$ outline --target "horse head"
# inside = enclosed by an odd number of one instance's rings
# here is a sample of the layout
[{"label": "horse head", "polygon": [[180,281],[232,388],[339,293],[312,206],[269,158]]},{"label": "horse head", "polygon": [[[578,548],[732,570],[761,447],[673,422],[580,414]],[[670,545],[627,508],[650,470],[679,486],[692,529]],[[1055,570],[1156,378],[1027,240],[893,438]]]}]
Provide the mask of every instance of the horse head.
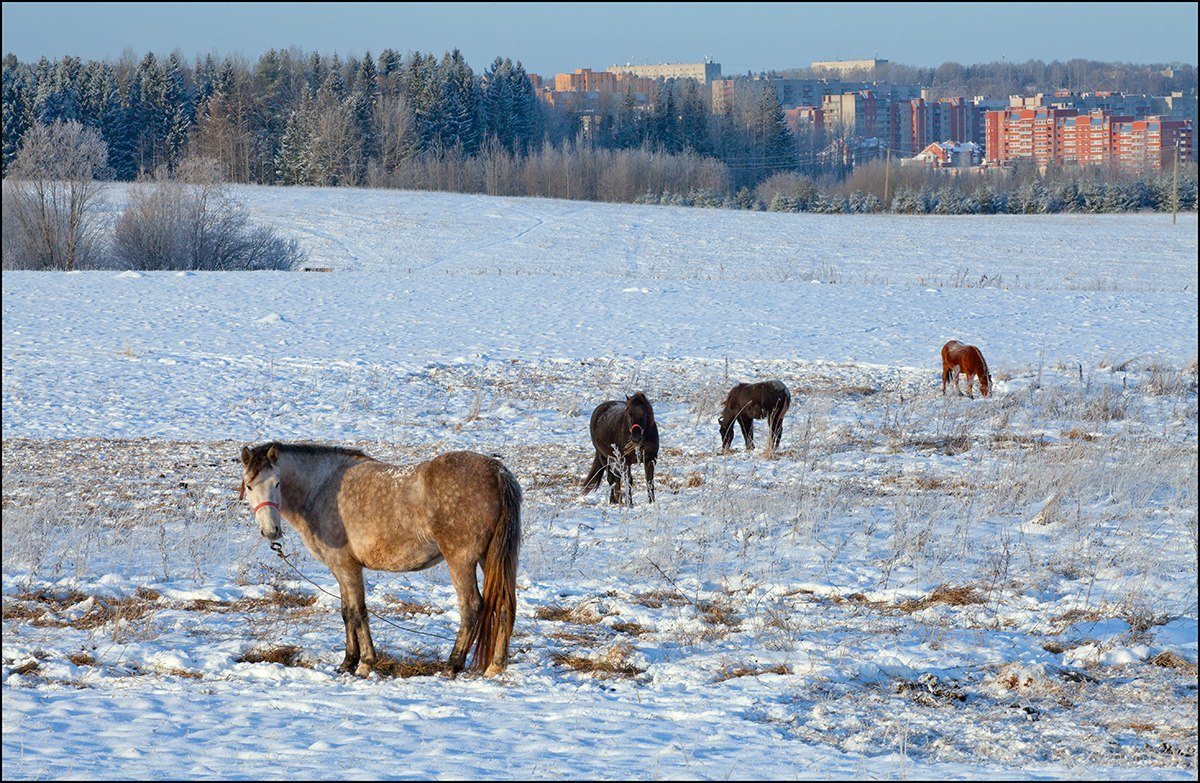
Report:
[{"label": "horse head", "polygon": [[279,453],[276,445],[270,444],[265,447],[257,447],[253,450],[244,446],[240,454],[243,467],[242,483],[239,498],[247,500],[252,509],[262,537],[274,542],[282,536],[282,528],[280,510],[281,491],[277,468]]},{"label": "horse head", "polygon": [[638,446],[643,443],[647,433],[654,424],[654,416],[650,402],[642,392],[636,392],[633,396],[626,396],[625,411],[625,417],[628,427],[630,437]]}]

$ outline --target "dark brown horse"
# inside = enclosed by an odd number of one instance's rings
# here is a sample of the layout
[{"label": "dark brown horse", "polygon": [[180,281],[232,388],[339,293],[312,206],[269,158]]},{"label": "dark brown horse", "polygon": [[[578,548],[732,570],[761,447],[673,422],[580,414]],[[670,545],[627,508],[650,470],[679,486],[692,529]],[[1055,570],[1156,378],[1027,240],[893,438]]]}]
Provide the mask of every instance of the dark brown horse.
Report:
[{"label": "dark brown horse", "polygon": [[627,489],[624,499],[632,506],[632,464],[643,463],[649,502],[654,502],[654,471],[659,449],[659,434],[651,404],[643,392],[637,392],[622,402],[615,400],[605,401],[594,409],[590,422],[590,433],[595,452],[594,460],[582,488],[582,494],[586,495],[599,486],[602,476],[606,476],[610,485],[610,503],[622,502],[621,488],[623,479]]},{"label": "dark brown horse", "polygon": [[961,397],[962,393],[959,383],[961,374],[967,376],[967,396],[973,398],[972,389],[972,377],[978,378],[981,394],[985,397],[989,395],[992,379],[986,362],[980,350],[975,346],[962,343],[956,340],[950,340],[941,348],[942,364],[942,393],[945,394],[947,382],[953,376],[955,387]]},{"label": "dark brown horse", "polygon": [[786,386],[778,380],[757,383],[739,383],[731,389],[723,403],[723,409],[718,421],[724,450],[730,449],[734,433],[733,425],[735,421],[739,424],[747,451],[754,449],[753,424],[755,419],[767,419],[771,449],[778,449],[783,431],[783,419],[791,405],[791,395]]},{"label": "dark brown horse", "polygon": [[[421,570],[446,560],[458,598],[461,622],[446,669],[451,676],[463,669],[469,648],[473,645],[473,668],[490,676],[505,670],[516,609],[515,582],[521,534],[520,515],[521,489],[513,475],[495,458],[465,451],[446,453],[415,466],[399,467],[375,460],[356,449],[273,442],[241,450],[243,496],[250,502],[262,536],[273,542],[282,537],[281,517],[297,531],[308,550],[328,567],[339,583],[347,649],[340,670],[368,677],[377,662],[365,604],[363,569],[403,572]],[[483,573],[482,597],[477,584],[477,566]]]}]

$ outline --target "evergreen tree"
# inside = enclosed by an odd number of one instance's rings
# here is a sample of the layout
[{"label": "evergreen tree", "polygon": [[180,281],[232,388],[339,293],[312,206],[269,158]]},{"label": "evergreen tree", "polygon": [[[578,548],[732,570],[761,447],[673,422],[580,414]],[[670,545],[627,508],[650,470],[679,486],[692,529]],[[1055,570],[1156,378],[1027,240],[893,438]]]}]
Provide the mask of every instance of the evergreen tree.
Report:
[{"label": "evergreen tree", "polygon": [[66,56],[53,65],[46,74],[46,78],[39,80],[36,98],[36,112],[40,122],[48,125],[60,120],[65,122],[81,120],[80,103],[82,64],[77,57]]},{"label": "evergreen tree", "polygon": [[31,69],[17,60],[14,55],[8,54],[3,57],[2,119],[3,137],[3,171],[6,177],[9,168],[20,148],[21,142],[30,126],[35,120]]}]

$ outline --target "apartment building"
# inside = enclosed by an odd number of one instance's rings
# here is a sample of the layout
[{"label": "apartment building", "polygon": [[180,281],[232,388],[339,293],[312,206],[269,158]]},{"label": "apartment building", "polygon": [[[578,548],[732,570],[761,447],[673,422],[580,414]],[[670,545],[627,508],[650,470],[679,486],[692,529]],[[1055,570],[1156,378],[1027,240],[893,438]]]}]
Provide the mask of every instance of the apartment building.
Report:
[{"label": "apartment building", "polygon": [[815,73],[828,73],[836,75],[840,78],[851,78],[855,76],[869,80],[874,80],[889,60],[873,59],[851,60],[821,61],[811,62],[810,69]]},{"label": "apartment building", "polygon": [[1184,160],[1194,157],[1192,121],[1173,117],[1151,116],[1142,119],[1096,110],[1080,115],[1075,108],[1043,108],[1012,108],[986,113],[986,131],[985,160],[990,163],[1005,164],[1017,160],[1031,160],[1042,168],[1052,162],[1085,165],[1113,165],[1132,170],[1159,170],[1171,165],[1177,154]]},{"label": "apartment building", "polygon": [[1058,128],[1059,144],[1059,153],[1058,158],[1059,162],[1086,165],[1097,165],[1109,163],[1113,157],[1113,124],[1119,122],[1128,122],[1134,119],[1130,116],[1113,116],[1101,110],[1094,110],[1085,115],[1063,118]]},{"label": "apartment building", "polygon": [[1120,167],[1134,171],[1163,170],[1172,167],[1178,155],[1179,161],[1195,160],[1194,130],[1191,120],[1160,116],[1150,116],[1140,120],[1130,119],[1114,123],[1112,130],[1112,158]]},{"label": "apartment building", "polygon": [[885,145],[902,154],[914,154],[917,150],[914,145],[914,118],[910,102],[877,95],[873,90],[861,90],[854,92],[824,96],[821,105],[827,135],[834,138],[856,137],[880,139]]},{"label": "apartment building", "polygon": [[606,71],[596,72],[589,68],[580,68],[571,74],[556,74],[554,80],[554,92],[571,92],[622,93],[631,90],[636,94],[651,95],[656,88],[656,80]]},{"label": "apartment building", "polygon": [[1018,159],[1032,160],[1041,167],[1060,160],[1060,141],[1058,126],[1060,120],[1077,115],[1077,109],[1031,108],[1016,108],[987,112],[985,116],[985,158],[988,162],[1003,163]]},{"label": "apartment building", "polygon": [[721,79],[721,67],[719,63],[709,62],[688,64],[626,65],[614,65],[607,68],[608,72],[616,74],[628,74],[638,77],[649,79],[691,79],[699,81],[706,87],[710,86],[712,82]]},{"label": "apartment building", "polygon": [[801,107],[820,107],[824,96],[871,89],[872,85],[866,82],[846,82],[838,80],[777,78],[773,77],[757,77],[753,78],[723,79],[712,82],[712,112],[724,113],[737,105],[737,101],[755,100],[768,85],[774,87],[781,107],[785,110]]}]

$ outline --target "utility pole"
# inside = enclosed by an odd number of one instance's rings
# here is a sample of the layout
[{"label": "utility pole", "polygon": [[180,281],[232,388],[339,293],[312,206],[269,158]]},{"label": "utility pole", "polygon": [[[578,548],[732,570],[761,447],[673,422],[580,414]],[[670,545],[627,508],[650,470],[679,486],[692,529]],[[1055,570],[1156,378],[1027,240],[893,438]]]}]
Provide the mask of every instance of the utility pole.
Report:
[{"label": "utility pole", "polygon": [[1172,218],[1173,225],[1177,225],[1178,197],[1178,179],[1180,148],[1180,140],[1177,136],[1175,143],[1174,169],[1173,182],[1173,220]]}]

